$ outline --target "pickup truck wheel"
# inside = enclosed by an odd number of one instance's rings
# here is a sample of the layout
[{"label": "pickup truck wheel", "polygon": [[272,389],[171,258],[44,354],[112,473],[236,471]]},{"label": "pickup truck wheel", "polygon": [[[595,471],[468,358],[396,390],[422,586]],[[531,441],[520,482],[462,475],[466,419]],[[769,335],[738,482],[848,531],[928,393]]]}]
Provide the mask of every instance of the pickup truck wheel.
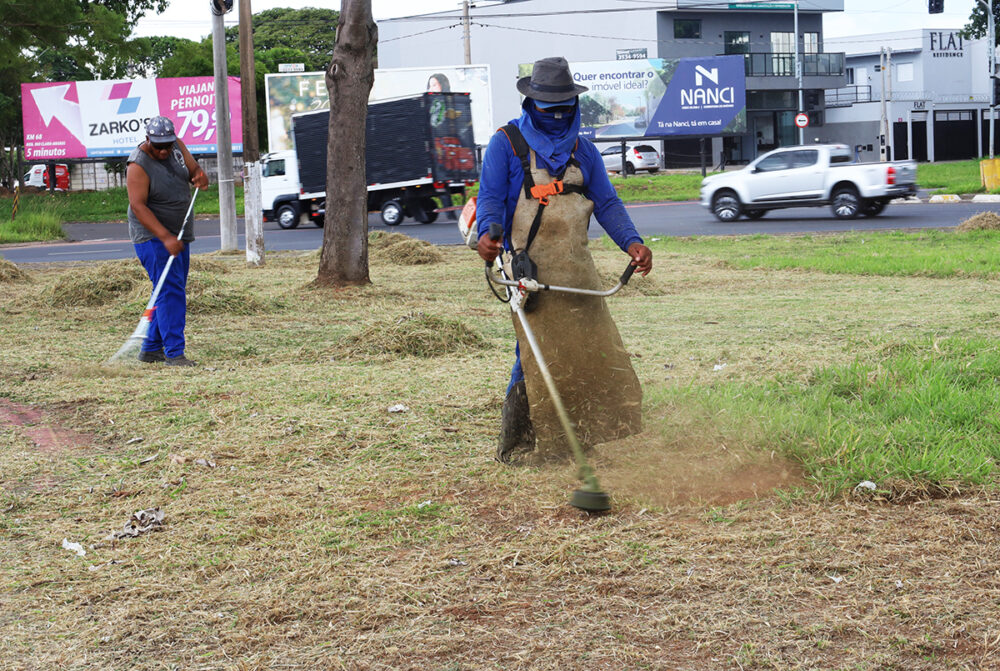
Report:
[{"label": "pickup truck wheel", "polygon": [[726,190],[718,193],[713,197],[712,204],[712,211],[719,220],[727,223],[737,220],[741,214],[742,206],[738,197],[734,192]]},{"label": "pickup truck wheel", "polygon": [[634,175],[636,171],[635,166],[631,162],[627,162],[625,166],[625,171],[627,175]]},{"label": "pickup truck wheel", "polygon": [[881,213],[887,205],[886,201],[882,200],[865,200],[861,211],[867,217],[874,217]]},{"label": "pickup truck wheel", "polygon": [[397,200],[393,199],[383,203],[381,210],[381,217],[384,224],[388,226],[395,226],[401,223],[404,217],[402,204]]},{"label": "pickup truck wheel", "polygon": [[313,219],[313,225],[319,228],[323,228],[325,224],[325,216],[318,216]]},{"label": "pickup truck wheel", "polygon": [[276,221],[279,227],[283,229],[293,229],[297,227],[299,223],[300,210],[297,203],[286,203],[279,206],[276,212]]},{"label": "pickup truck wheel", "polygon": [[861,200],[856,190],[851,187],[842,187],[834,191],[831,202],[831,209],[836,218],[845,219],[852,219],[857,217],[861,213],[862,205]]},{"label": "pickup truck wheel", "polygon": [[765,214],[767,210],[761,209],[749,209],[744,212],[746,217],[750,219],[755,220],[762,218]]}]

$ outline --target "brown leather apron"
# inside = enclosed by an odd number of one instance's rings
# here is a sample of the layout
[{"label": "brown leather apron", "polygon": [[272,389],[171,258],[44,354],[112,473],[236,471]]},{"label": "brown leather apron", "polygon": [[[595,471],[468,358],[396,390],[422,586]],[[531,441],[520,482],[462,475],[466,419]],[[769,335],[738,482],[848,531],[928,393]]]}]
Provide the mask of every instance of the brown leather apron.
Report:
[{"label": "brown leather apron", "polygon": [[[604,298],[549,291],[538,294],[536,307],[526,316],[580,441],[585,448],[640,432],[642,390]],[[541,224],[528,252],[537,267],[538,281],[548,284],[589,289],[602,289],[600,278],[588,249],[587,231],[594,204],[580,193],[564,193],[551,196],[543,212]],[[539,456],[569,455],[569,445],[532,351],[528,344],[517,316],[513,315]],[[511,243],[516,251],[523,250],[540,201],[525,196],[523,189],[514,214]],[[531,172],[536,185],[548,184],[554,179],[547,171],[536,167],[535,152],[531,150]],[[583,185],[581,169],[573,161],[565,172],[563,183]]]}]

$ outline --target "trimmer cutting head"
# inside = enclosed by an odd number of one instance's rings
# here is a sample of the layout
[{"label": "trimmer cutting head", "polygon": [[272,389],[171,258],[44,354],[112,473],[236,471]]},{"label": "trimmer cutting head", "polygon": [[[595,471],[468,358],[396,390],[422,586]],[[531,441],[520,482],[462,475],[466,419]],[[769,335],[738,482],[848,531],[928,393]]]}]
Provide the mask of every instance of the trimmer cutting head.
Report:
[{"label": "trimmer cutting head", "polygon": [[603,512],[611,509],[611,504],[609,495],[601,490],[592,491],[587,489],[576,489],[570,500],[570,505],[582,510],[589,512]]}]

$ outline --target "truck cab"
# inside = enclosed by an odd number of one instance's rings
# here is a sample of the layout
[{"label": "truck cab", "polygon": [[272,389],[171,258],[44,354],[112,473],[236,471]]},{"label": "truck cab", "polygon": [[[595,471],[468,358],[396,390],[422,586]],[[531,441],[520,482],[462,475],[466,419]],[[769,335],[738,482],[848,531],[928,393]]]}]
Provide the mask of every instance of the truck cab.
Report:
[{"label": "truck cab", "polygon": [[[35,164],[30,167],[28,172],[24,174],[22,181],[23,186],[44,189],[48,189],[50,181],[48,168],[46,164]],[[68,191],[69,187],[69,165],[60,163],[55,165],[56,181],[55,190],[60,191]]]},{"label": "truck cab", "polygon": [[297,226],[301,215],[300,199],[300,187],[296,155],[293,149],[266,154],[262,157],[259,165],[261,173],[261,197],[264,221],[274,221],[283,229],[293,228]]}]

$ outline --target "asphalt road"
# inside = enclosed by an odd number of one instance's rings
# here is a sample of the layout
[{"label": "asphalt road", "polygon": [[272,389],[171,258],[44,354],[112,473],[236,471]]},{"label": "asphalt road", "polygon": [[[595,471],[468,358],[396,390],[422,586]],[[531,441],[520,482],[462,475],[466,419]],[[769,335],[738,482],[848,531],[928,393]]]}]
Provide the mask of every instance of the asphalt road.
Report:
[{"label": "asphalt road", "polygon": [[[1000,203],[975,203],[967,202],[942,204],[916,203],[891,204],[879,217],[848,220],[836,220],[827,208],[801,208],[775,211],[756,221],[743,219],[727,224],[721,223],[697,202],[633,204],[626,206],[642,237],[759,234],[787,234],[866,230],[885,230],[954,227],[974,214],[984,211],[1000,212]],[[124,223],[65,224],[67,235],[75,242],[0,246],[0,256],[17,264],[115,259],[132,257],[134,252]],[[456,223],[443,213],[434,224],[420,224],[408,219],[400,226],[386,227],[376,213],[369,216],[369,230],[395,231],[436,244],[460,244]],[[296,229],[282,230],[272,223],[265,223],[265,250],[311,250],[321,248],[323,230],[308,223]],[[220,249],[219,220],[199,219],[195,223],[196,240],[192,246],[192,253],[207,253]],[[593,220],[590,229],[591,238],[599,238],[604,230]],[[241,219],[238,223],[240,250],[244,247],[243,226]]]}]

